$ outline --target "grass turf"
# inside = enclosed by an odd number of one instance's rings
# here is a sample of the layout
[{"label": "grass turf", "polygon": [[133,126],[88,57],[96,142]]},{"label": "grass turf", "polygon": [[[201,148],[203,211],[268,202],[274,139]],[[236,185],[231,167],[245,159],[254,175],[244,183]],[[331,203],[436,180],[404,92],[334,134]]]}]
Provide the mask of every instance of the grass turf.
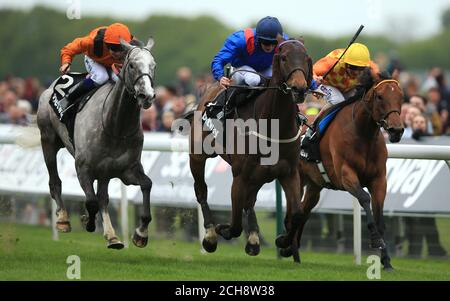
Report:
[{"label": "grass turf", "polygon": [[[244,244],[240,241],[233,245],[219,242],[217,251],[212,254],[202,254],[198,243],[192,243],[176,240],[150,239],[149,244],[145,249],[139,249],[133,246],[119,251],[106,249],[106,244],[101,235],[78,231],[67,234],[60,234],[60,241],[52,241],[50,228],[12,224],[3,222],[0,226],[0,280],[67,280],[66,273],[68,265],[65,261],[69,255],[78,255],[81,260],[81,280],[273,280],[367,280],[366,271],[369,265],[365,263],[367,257],[363,257],[363,266],[354,266],[352,255],[304,252],[301,255],[303,264],[294,264],[291,259],[276,260],[275,248],[263,248],[258,256],[251,257],[244,253]],[[392,262],[396,270],[392,273],[382,272],[380,280],[450,280],[450,260],[436,260],[393,258]]]}]

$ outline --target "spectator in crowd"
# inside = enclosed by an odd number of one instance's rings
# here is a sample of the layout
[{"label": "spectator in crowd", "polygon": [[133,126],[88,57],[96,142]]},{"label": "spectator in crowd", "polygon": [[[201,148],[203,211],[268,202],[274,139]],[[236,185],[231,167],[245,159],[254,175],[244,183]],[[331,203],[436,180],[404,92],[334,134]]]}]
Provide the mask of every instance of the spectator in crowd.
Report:
[{"label": "spectator in crowd", "polygon": [[162,121],[160,126],[158,129],[159,132],[169,132],[173,131],[171,129],[172,124],[175,119],[175,116],[173,111],[169,110],[162,113]]},{"label": "spectator in crowd", "polygon": [[174,118],[177,119],[182,117],[186,111],[186,105],[185,96],[177,96],[173,98],[172,103],[172,109],[171,109],[174,114]]},{"label": "spectator in crowd", "polygon": [[142,126],[144,131],[156,131],[159,127],[158,118],[157,120],[158,114],[158,112],[155,106],[151,106],[151,107],[145,110],[142,110],[141,120],[142,122]]},{"label": "spectator in crowd", "polygon": [[407,124],[406,119],[406,118],[409,108],[411,105],[410,103],[404,102],[403,104],[402,102],[401,109],[400,117],[401,119],[404,127],[405,125],[405,128]]},{"label": "spectator in crowd", "polygon": [[412,120],[413,120],[415,116],[420,115],[421,113],[420,109],[414,106],[410,105],[408,108],[408,110],[405,117],[405,130],[403,134],[402,138],[411,138],[412,136]]},{"label": "spectator in crowd", "polygon": [[[419,83],[418,79],[414,76],[409,74],[409,75],[406,76],[405,83],[401,86],[403,86],[404,97],[404,101],[407,102],[408,102],[410,98],[414,95],[419,94]],[[398,76],[401,78],[401,75]]]},{"label": "spectator in crowd", "polygon": [[417,107],[426,118],[427,120],[427,132],[431,134],[438,135],[442,132],[442,126],[439,114],[432,108],[427,106],[427,99],[421,95],[414,95],[410,98],[409,102],[411,105]]},{"label": "spectator in crowd", "polygon": [[192,73],[190,68],[183,66],[178,69],[176,73],[177,77],[177,80],[175,85],[177,93],[180,95],[185,96],[193,93],[192,77]]},{"label": "spectator in crowd", "polygon": [[420,140],[421,137],[426,136],[430,136],[429,130],[428,129],[427,120],[425,116],[421,114],[415,116],[412,120],[411,126],[412,128],[412,138],[416,140]]},{"label": "spectator in crowd", "polygon": [[436,134],[441,134],[445,133],[446,129],[443,128],[443,125],[447,125],[448,121],[448,111],[446,107],[446,101],[442,99],[441,94],[441,93],[438,87],[436,87],[438,86],[430,88],[427,92],[427,97],[429,101],[427,108],[430,111],[436,112],[439,114],[440,118],[441,130]]}]

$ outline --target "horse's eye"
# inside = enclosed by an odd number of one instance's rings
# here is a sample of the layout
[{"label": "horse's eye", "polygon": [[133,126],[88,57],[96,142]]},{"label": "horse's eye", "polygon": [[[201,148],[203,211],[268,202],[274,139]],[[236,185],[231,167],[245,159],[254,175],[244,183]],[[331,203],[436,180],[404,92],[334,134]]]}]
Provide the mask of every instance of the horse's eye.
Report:
[{"label": "horse's eye", "polygon": [[286,62],[287,58],[286,55],[282,55],[281,57],[281,61]]},{"label": "horse's eye", "polygon": [[129,65],[131,69],[134,69],[134,65],[135,64],[131,63]]}]

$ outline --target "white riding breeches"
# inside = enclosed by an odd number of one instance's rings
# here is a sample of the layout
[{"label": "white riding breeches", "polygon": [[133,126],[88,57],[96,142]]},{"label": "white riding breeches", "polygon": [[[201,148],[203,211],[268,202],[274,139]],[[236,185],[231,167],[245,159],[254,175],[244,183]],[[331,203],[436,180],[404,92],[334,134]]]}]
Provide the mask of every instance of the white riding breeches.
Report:
[{"label": "white riding breeches", "polygon": [[326,85],[320,85],[317,90],[319,92],[323,94],[323,98],[328,102],[334,105],[339,103],[345,100],[345,98],[343,94],[336,88],[332,86]]},{"label": "white riding breeches", "polygon": [[94,61],[94,60],[87,56],[85,56],[84,60],[86,69],[88,72],[91,79],[99,86],[107,82],[110,77],[110,73],[111,75],[111,79],[117,82],[118,78],[113,72],[109,72],[106,67]]},{"label": "white riding breeches", "polygon": [[[245,65],[232,70],[232,72],[237,70],[237,72],[233,74],[232,79],[237,85],[241,85],[245,84],[249,86],[257,86],[259,85],[261,81],[261,77],[257,74],[256,74],[252,72],[257,72],[252,67]],[[266,77],[271,77],[272,75],[272,67],[268,67],[270,68],[258,73]],[[246,71],[253,71],[251,72],[244,72]],[[242,72],[238,71],[242,70]]]}]

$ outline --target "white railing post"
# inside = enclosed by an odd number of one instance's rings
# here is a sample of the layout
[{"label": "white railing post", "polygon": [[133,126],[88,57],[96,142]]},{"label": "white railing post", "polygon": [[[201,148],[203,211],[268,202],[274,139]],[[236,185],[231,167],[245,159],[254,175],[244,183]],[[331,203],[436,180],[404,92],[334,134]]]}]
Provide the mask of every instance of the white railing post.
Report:
[{"label": "white railing post", "polygon": [[362,245],[361,240],[362,242],[361,231],[361,208],[359,202],[356,198],[353,198],[353,230],[354,250],[354,254],[355,264],[357,265],[361,265],[361,256],[362,252],[361,247]]},{"label": "white railing post", "polygon": [[202,243],[204,237],[206,233],[206,231],[204,227],[204,219],[202,211],[201,206],[200,204],[197,204],[198,223],[198,232],[200,244],[202,246],[201,249],[201,253],[205,253],[206,252],[203,248]]},{"label": "white railing post", "polygon": [[129,238],[128,217],[128,204],[127,191],[126,187],[122,182],[121,184],[121,197],[120,201],[121,229],[124,244],[127,249],[129,245]]},{"label": "white railing post", "polygon": [[56,228],[57,217],[56,214],[57,206],[55,200],[54,200],[51,198],[49,198],[49,200],[51,204],[51,217],[50,222],[51,220],[52,235],[52,239],[55,241],[59,240],[59,234]]}]

